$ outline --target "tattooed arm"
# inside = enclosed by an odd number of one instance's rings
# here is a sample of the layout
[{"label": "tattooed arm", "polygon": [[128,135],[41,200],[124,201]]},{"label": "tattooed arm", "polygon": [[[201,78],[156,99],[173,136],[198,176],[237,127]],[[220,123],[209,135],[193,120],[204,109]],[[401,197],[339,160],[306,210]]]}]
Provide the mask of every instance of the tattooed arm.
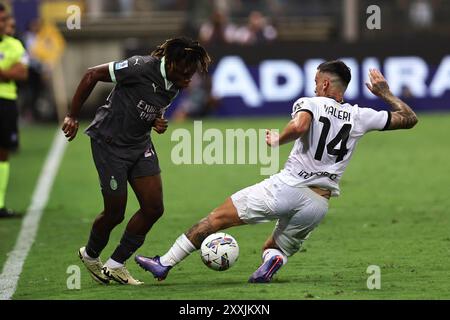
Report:
[{"label": "tattooed arm", "polygon": [[379,71],[375,69],[370,69],[369,74],[370,84],[366,83],[367,88],[375,95],[379,97],[389,104],[393,110],[391,113],[391,120],[387,130],[408,129],[413,127],[417,124],[418,120],[416,115],[412,109],[404,102],[395,96],[393,94],[390,90],[387,81]]}]

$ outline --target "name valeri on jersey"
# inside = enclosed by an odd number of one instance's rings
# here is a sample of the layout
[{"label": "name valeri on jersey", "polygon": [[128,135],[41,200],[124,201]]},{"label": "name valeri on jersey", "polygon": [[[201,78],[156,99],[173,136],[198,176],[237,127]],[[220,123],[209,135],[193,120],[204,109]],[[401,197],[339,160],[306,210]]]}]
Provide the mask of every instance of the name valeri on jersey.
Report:
[{"label": "name valeri on jersey", "polygon": [[[351,117],[351,113],[343,110],[339,110],[339,109],[332,106],[330,106],[324,105],[324,109],[326,113],[331,115],[341,120],[343,120],[350,121]],[[294,114],[298,112],[302,107],[304,103],[304,101],[300,101],[300,102],[295,104],[294,109]]]},{"label": "name valeri on jersey", "polygon": [[137,106],[140,118],[145,121],[153,121],[157,115],[161,114],[161,108],[151,105],[147,104],[144,100],[140,100]]},{"label": "name valeri on jersey", "polygon": [[128,60],[124,60],[124,61],[116,63],[115,66],[115,70],[119,70],[125,68],[129,67],[128,66]]},{"label": "name valeri on jersey", "polygon": [[341,120],[343,120],[350,121],[351,117],[351,113],[343,110],[340,110],[332,106],[328,106],[324,105],[325,112]]}]

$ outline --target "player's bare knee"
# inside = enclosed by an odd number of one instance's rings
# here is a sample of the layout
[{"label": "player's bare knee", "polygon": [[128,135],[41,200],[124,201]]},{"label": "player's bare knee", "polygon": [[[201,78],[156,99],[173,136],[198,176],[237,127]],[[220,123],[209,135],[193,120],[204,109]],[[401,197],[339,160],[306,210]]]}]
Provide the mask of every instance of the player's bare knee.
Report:
[{"label": "player's bare knee", "polygon": [[216,229],[214,232],[231,227],[240,225],[244,223],[234,211],[229,208],[219,207],[212,211],[208,217],[212,226]]},{"label": "player's bare knee", "polygon": [[229,219],[226,214],[225,215],[223,211],[217,210],[215,210],[209,214],[207,218],[208,222],[209,230],[212,233],[219,231],[227,227],[229,223]]}]

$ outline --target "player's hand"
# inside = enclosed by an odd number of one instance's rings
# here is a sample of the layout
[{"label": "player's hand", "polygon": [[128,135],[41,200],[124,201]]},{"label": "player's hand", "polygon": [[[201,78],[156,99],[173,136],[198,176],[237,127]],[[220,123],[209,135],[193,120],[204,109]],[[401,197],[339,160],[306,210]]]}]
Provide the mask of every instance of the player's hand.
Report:
[{"label": "player's hand", "polygon": [[265,139],[268,146],[275,147],[279,145],[279,134],[276,132],[272,132],[271,130],[267,129],[266,130],[266,135]]},{"label": "player's hand", "polygon": [[74,117],[70,116],[66,116],[63,123],[62,130],[67,138],[68,138],[68,141],[72,141],[76,136],[79,126],[78,120]]},{"label": "player's hand", "polygon": [[389,86],[386,80],[379,70],[375,69],[369,69],[369,76],[370,84],[366,82],[366,85],[369,90],[375,95],[381,98],[382,98],[390,94],[392,94],[390,90]]},{"label": "player's hand", "polygon": [[168,120],[167,120],[163,118],[156,118],[153,124],[154,129],[158,134],[162,134],[163,133],[167,130],[168,126]]}]

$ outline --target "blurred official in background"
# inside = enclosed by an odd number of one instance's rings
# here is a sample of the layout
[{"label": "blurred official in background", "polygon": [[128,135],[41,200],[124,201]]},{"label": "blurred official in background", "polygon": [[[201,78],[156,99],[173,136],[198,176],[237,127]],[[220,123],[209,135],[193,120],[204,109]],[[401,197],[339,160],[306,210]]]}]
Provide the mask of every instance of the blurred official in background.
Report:
[{"label": "blurred official in background", "polygon": [[25,50],[20,41],[7,34],[7,30],[9,33],[14,32],[12,25],[12,21],[8,14],[4,5],[0,3],[0,218],[14,216],[15,212],[5,208],[5,198],[9,175],[9,153],[18,148],[18,110],[16,102],[17,98],[17,87],[15,81],[20,80],[25,80],[27,77],[27,58]]}]

